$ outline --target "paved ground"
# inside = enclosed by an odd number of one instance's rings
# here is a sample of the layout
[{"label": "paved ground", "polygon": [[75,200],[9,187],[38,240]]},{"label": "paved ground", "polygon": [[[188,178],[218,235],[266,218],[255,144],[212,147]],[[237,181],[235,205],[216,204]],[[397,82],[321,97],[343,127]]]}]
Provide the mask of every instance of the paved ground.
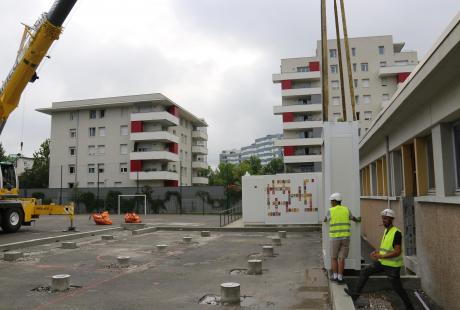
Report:
[{"label": "paved ground", "polygon": [[[30,226],[23,226],[18,232],[11,234],[7,234],[0,230],[0,245],[3,244],[60,235],[70,233],[65,231],[70,226],[70,222],[66,216],[42,216]],[[143,222],[151,225],[172,226],[215,227],[219,227],[219,215],[191,215],[161,214],[159,215],[149,214],[145,216],[141,215]],[[97,226],[92,219],[89,219],[89,215],[75,215],[74,224],[80,232],[96,230],[102,228],[119,227],[123,219],[117,215],[110,215],[114,225],[106,226]]]},{"label": "paved ground", "polygon": [[[57,243],[25,249],[25,257],[17,262],[0,261],[0,304],[0,309],[214,309],[221,307],[197,304],[207,294],[220,294],[220,283],[231,281],[241,283],[241,294],[247,296],[238,309],[329,309],[327,280],[321,268],[321,238],[319,232],[301,233],[289,233],[282,246],[275,248],[276,257],[263,259],[264,275],[252,276],[241,274],[229,274],[232,269],[247,268],[247,258],[260,257],[261,245],[268,242],[269,233],[239,233],[213,232],[211,238],[201,238],[197,232],[190,232],[194,242],[190,244],[181,243],[185,232],[173,231],[159,231],[145,235],[133,236],[127,231],[115,232],[115,241],[101,241],[99,237],[80,239],[78,249],[66,250],[59,248]],[[51,276],[62,273],[71,274],[73,286],[69,292],[53,293],[47,291]],[[132,267],[120,269],[116,264],[117,255],[128,255],[132,257]],[[155,244],[164,243],[169,245],[167,254],[155,251]],[[183,215],[180,222],[185,222]]]}]

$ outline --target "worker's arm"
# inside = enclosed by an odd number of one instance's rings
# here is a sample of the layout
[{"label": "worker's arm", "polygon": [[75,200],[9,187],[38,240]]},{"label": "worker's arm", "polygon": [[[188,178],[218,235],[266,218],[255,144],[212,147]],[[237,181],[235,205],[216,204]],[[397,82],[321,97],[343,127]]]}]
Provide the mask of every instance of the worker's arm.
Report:
[{"label": "worker's arm", "polygon": [[371,257],[375,259],[375,260],[388,258],[392,258],[397,257],[401,255],[401,245],[395,245],[394,247],[394,251],[388,253],[382,254],[381,254],[377,251],[375,251],[371,253]]}]

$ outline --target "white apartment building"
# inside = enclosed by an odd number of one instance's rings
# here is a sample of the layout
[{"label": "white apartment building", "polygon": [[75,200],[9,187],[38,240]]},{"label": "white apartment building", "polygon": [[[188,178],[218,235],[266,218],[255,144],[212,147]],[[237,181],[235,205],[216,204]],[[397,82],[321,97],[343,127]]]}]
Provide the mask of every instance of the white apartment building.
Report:
[{"label": "white apartment building", "polygon": [[56,188],[87,187],[131,187],[149,185],[154,187],[203,185],[208,184],[208,180],[202,172],[208,168],[207,159],[207,126],[206,122],[182,108],[161,93],[58,102],[52,103],[52,108],[42,108],[37,111],[51,115],[51,134],[49,188]]},{"label": "white apartment building", "polygon": [[220,155],[220,162],[238,164],[248,159],[252,156],[258,157],[261,161],[261,164],[264,165],[268,164],[273,158],[282,158],[282,148],[274,145],[275,141],[282,138],[282,134],[275,134],[271,135],[267,135],[263,137],[255,139],[255,142],[248,146],[242,147],[240,151],[235,149],[231,150],[224,150]]},{"label": "white apartment building", "polygon": [[[321,147],[323,143],[322,134],[322,100],[320,63],[321,57],[321,41],[317,41],[317,55],[313,57],[281,59],[281,72],[273,75],[273,82],[281,84],[282,105],[274,107],[274,115],[282,115],[283,123],[283,138],[275,142],[276,146],[283,147],[284,159],[287,172],[322,172],[322,163]],[[403,83],[418,62],[416,51],[402,51],[405,43],[394,43],[391,35],[383,36],[353,38],[349,39],[350,51],[356,106],[356,115],[359,126],[359,135],[363,136],[368,129],[373,118],[381,109],[389,103],[399,84]],[[336,40],[328,40],[329,90],[329,108],[328,117],[330,121],[343,120],[338,62],[337,44]],[[343,53],[345,97],[350,99],[346,67],[345,48],[342,39],[341,43]],[[347,100],[347,117],[351,119],[351,111],[350,100]]]},{"label": "white apartment building", "polygon": [[34,158],[30,157],[26,157],[22,155],[18,154],[10,154],[9,157],[15,164],[16,172],[18,176],[23,174],[27,169],[32,169],[34,161]]}]

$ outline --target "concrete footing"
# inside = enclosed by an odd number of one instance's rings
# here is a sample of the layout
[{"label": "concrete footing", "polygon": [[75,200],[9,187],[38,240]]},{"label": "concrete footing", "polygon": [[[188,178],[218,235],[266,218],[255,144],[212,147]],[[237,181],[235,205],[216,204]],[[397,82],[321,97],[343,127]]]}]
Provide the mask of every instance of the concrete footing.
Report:
[{"label": "concrete footing", "polygon": [[286,238],[287,232],[288,231],[278,231],[278,234],[279,238]]},{"label": "concrete footing", "polygon": [[248,270],[247,274],[250,275],[258,275],[262,274],[262,260],[252,259],[254,260],[248,260]]},{"label": "concrete footing", "polygon": [[210,237],[211,236],[211,232],[209,231],[201,231],[201,237]]},{"label": "concrete footing", "polygon": [[183,242],[188,243],[190,243],[192,239],[193,238],[189,236],[185,236],[184,238],[183,236]]},{"label": "concrete footing", "polygon": [[156,245],[156,247],[158,252],[163,252],[167,249],[167,245],[163,244],[160,244]]},{"label": "concrete footing", "polygon": [[235,304],[240,303],[240,285],[239,283],[231,282],[221,283],[221,302],[224,303]]},{"label": "concrete footing", "polygon": [[146,226],[146,224],[142,223],[122,223],[121,226],[124,230],[128,230],[132,231],[135,230],[144,229]]},{"label": "concrete footing", "polygon": [[70,280],[71,276],[67,274],[58,274],[60,275],[56,275],[52,276],[51,289],[54,291],[64,291],[69,289],[70,287]]},{"label": "concrete footing", "polygon": [[123,268],[129,267],[130,259],[132,259],[128,256],[118,256],[117,259],[118,265]]},{"label": "concrete footing", "polygon": [[23,252],[15,251],[8,251],[10,252],[5,252],[3,258],[6,261],[14,261],[18,259],[23,257]]},{"label": "concrete footing", "polygon": [[76,249],[78,247],[76,242],[62,242],[61,244],[61,248],[64,249]]},{"label": "concrete footing", "polygon": [[274,255],[274,251],[273,246],[265,246],[261,247],[263,248],[263,256],[268,257],[273,257]]},{"label": "concrete footing", "polygon": [[114,240],[114,236],[112,235],[102,235],[101,238],[101,240]]},{"label": "concrete footing", "polygon": [[278,237],[273,237],[272,240],[272,244],[276,246],[281,246],[281,239]]}]

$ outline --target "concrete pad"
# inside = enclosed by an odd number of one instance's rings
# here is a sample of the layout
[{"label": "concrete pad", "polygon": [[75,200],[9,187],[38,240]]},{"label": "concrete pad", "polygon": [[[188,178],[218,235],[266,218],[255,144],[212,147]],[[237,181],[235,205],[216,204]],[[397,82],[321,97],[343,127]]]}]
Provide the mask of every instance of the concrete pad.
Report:
[{"label": "concrete pad", "polygon": [[148,227],[146,228],[134,230],[132,230],[132,235],[138,235],[154,232],[158,229],[155,227]]},{"label": "concrete pad", "polygon": [[18,259],[23,257],[23,252],[15,251],[12,251],[4,253],[3,259],[6,261],[14,261]]},{"label": "concrete pad", "polygon": [[66,249],[76,249],[78,247],[76,242],[64,242],[61,244],[61,248]]},{"label": "concrete pad", "polygon": [[345,289],[346,285],[340,285],[335,282],[329,281],[329,286],[331,299],[332,307],[333,310],[355,310],[355,306],[354,306],[352,298],[344,292],[344,287]]},{"label": "concrete pad", "polygon": [[103,241],[110,240],[114,240],[114,236],[112,235],[102,235],[101,238],[101,240],[105,240]]},{"label": "concrete pad", "polygon": [[132,231],[142,229],[146,227],[146,224],[144,223],[123,223],[122,222],[121,227],[126,230],[130,230]]}]

